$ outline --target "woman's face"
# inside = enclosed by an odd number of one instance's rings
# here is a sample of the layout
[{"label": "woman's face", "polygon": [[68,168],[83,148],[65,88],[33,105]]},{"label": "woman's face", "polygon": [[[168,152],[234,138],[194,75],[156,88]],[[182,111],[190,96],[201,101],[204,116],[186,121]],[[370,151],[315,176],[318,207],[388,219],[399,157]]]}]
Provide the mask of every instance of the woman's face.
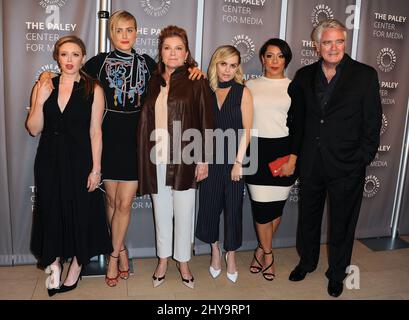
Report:
[{"label": "woman's face", "polygon": [[112,33],[112,38],[113,46],[117,49],[126,52],[131,52],[132,47],[135,43],[137,36],[137,31],[134,24],[133,20],[125,20],[123,19],[118,21]]},{"label": "woman's face", "polygon": [[83,55],[80,46],[74,43],[68,42],[62,45],[59,49],[58,56],[58,63],[63,74],[74,74],[79,73],[81,66],[85,61],[85,55]]},{"label": "woman's face", "polygon": [[233,79],[238,69],[239,65],[239,58],[236,54],[226,58],[220,61],[216,64],[216,69],[218,80],[221,82],[225,82],[229,81]]},{"label": "woman's face", "polygon": [[271,45],[269,45],[263,57],[262,58],[263,64],[265,68],[265,76],[269,78],[275,79],[284,78],[285,58],[281,51],[279,47]]},{"label": "woman's face", "polygon": [[161,53],[163,62],[167,70],[174,70],[179,67],[184,65],[185,61],[188,56],[188,52],[181,38],[176,36],[174,37],[169,37],[164,39],[162,48]]}]

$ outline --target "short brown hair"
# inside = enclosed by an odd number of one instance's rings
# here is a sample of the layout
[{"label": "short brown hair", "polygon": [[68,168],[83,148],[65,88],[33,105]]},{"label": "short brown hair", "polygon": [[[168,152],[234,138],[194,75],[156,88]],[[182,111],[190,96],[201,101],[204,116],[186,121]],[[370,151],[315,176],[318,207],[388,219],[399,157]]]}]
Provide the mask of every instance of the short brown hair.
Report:
[{"label": "short brown hair", "polygon": [[174,25],[170,25],[161,30],[159,37],[158,52],[158,73],[161,74],[165,71],[165,66],[162,60],[162,50],[165,39],[172,37],[179,37],[182,41],[188,54],[185,64],[189,67],[195,67],[198,65],[191,55],[190,49],[189,48],[188,39],[186,31],[182,28],[178,27]]}]

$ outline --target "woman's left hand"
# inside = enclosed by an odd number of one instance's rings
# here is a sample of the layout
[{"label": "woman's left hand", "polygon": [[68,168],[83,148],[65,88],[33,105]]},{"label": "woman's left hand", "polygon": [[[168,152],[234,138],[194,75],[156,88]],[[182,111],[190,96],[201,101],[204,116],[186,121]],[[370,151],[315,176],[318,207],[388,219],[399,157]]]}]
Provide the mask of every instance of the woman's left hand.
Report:
[{"label": "woman's left hand", "polygon": [[196,182],[202,181],[208,177],[208,164],[206,163],[201,163],[196,165],[195,174]]},{"label": "woman's left hand", "polygon": [[294,174],[295,168],[295,164],[294,164],[289,161],[285,163],[278,169],[279,171],[279,176],[281,177],[286,176],[290,176]]},{"label": "woman's left hand", "polygon": [[240,164],[236,163],[233,166],[231,173],[231,180],[234,181],[240,181],[240,180],[242,177],[242,166]]},{"label": "woman's left hand", "polygon": [[202,78],[206,79],[206,74],[202,72],[199,68],[195,67],[193,68],[188,68],[189,73],[189,77],[187,77],[191,80],[198,80]]},{"label": "woman's left hand", "polygon": [[93,171],[88,175],[87,186],[88,192],[93,192],[99,185],[101,181],[101,174]]}]

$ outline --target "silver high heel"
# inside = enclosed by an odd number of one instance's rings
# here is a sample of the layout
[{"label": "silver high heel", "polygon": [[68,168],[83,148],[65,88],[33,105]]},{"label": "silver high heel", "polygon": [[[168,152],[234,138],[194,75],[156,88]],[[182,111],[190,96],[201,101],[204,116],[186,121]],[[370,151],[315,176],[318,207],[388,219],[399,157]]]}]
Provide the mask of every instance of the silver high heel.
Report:
[{"label": "silver high heel", "polygon": [[[238,276],[238,272],[236,269],[235,273],[228,273],[230,272],[226,271],[227,278],[234,283],[236,283]],[[227,266],[228,257],[228,253],[230,252],[226,252],[225,256],[226,266]]]}]

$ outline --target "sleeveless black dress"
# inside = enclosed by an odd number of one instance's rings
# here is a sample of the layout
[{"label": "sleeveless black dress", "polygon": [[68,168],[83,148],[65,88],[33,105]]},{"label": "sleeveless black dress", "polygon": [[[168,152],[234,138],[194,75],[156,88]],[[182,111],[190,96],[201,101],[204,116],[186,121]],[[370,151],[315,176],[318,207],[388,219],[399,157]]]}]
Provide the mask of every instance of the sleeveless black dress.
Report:
[{"label": "sleeveless black dress", "polygon": [[139,120],[139,116],[146,94],[146,90],[149,78],[156,67],[155,61],[147,55],[139,55],[133,49],[130,54],[122,52],[117,49],[108,53],[101,53],[91,59],[85,64],[84,69],[88,74],[99,81],[103,87],[106,98],[106,110],[102,126],[103,134],[102,173],[103,180],[124,181],[138,181],[137,164],[137,142],[136,131]]},{"label": "sleeveless black dress", "polygon": [[52,263],[57,257],[61,257],[63,261],[76,255],[80,265],[88,263],[91,257],[112,252],[112,248],[107,225],[102,191],[98,189],[90,193],[86,189],[88,176],[92,169],[92,160],[91,143],[89,134],[93,96],[86,98],[84,90],[85,81],[74,82],[73,90],[65,109],[61,112],[57,102],[60,76],[52,79],[55,88],[43,106],[44,120],[44,125],[37,151],[34,169],[36,192],[36,201],[33,219],[33,223],[31,247],[33,253],[39,260],[39,264],[44,267]]}]

